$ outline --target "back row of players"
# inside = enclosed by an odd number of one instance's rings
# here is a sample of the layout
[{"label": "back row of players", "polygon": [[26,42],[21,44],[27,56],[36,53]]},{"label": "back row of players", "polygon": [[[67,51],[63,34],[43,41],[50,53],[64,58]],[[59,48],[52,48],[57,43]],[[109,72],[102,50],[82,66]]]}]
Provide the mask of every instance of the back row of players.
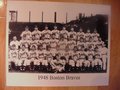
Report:
[{"label": "back row of players", "polygon": [[29,67],[29,69],[32,69],[34,67],[30,67],[31,63],[33,63],[35,67],[39,68],[37,67],[42,64],[42,68],[48,68],[48,66],[51,66],[52,70],[58,71],[60,72],[65,70],[66,63],[68,65],[70,70],[69,71],[73,70],[76,68],[81,69],[81,67],[86,67],[86,68],[99,66],[102,70],[106,70],[107,66],[106,67],[107,59],[107,52],[108,54],[107,48],[106,48],[104,43],[101,39],[99,33],[97,33],[97,30],[94,30],[94,32],[92,34],[89,29],[88,29],[86,33],[81,29],[80,28],[79,32],[75,32],[73,27],[69,32],[68,32],[64,26],[62,30],[58,30],[56,25],[54,28],[54,30],[49,30],[47,26],[46,25],[45,30],[41,31],[39,30],[37,26],[36,25],[33,32],[31,32],[27,26],[25,29],[26,30],[22,32],[20,36],[21,36],[21,40],[19,41],[18,41],[16,36],[13,36],[13,40],[10,43],[9,58],[9,63],[11,66],[11,62],[14,62],[16,66],[22,69],[26,69],[22,66]]}]

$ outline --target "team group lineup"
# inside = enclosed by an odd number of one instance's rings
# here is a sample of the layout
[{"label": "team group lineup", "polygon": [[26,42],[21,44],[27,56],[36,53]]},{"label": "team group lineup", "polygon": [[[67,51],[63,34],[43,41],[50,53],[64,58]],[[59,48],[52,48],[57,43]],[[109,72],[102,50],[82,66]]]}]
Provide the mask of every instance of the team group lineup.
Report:
[{"label": "team group lineup", "polygon": [[49,30],[49,27],[46,25],[44,30],[38,30],[40,29],[36,26],[35,26],[33,31],[30,31],[28,26],[26,26],[24,31],[22,31],[20,36],[21,38],[21,40],[19,40],[18,41],[17,36],[13,36],[13,40],[9,42],[8,60],[9,66],[9,71],[24,72],[35,72],[48,73],[46,72],[53,73],[69,73],[92,72],[98,72],[107,71],[108,49],[107,46],[101,38],[100,34],[97,31],[97,29],[94,29],[94,31],[92,33],[90,29],[87,29],[85,33],[82,28],[79,28],[79,30],[77,33],[72,26],[70,30],[67,30],[65,26],[63,26],[62,30],[58,30],[57,26],[55,25],[53,30]]}]

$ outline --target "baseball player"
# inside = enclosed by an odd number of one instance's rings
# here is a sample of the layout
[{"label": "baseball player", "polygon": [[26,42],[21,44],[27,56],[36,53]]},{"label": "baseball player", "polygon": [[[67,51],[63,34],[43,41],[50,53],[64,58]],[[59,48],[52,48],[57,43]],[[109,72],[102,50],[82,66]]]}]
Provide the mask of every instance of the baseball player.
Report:
[{"label": "baseball player", "polygon": [[80,41],[80,39],[84,39],[85,37],[85,32],[84,34],[82,27],[81,29],[80,27],[79,32],[77,32],[77,41]]},{"label": "baseball player", "polygon": [[51,32],[48,28],[48,26],[45,26],[45,30],[42,31],[42,39],[45,40],[50,40],[51,38]]},{"label": "baseball player", "polygon": [[35,40],[39,40],[41,37],[41,30],[40,32],[37,26],[35,26],[34,30],[31,34],[33,39],[34,37]]},{"label": "baseball player", "polygon": [[59,29],[58,31],[57,26],[54,26],[54,28],[51,32],[52,35],[52,39],[56,39],[58,42],[59,38]]},{"label": "baseball player", "polygon": [[71,41],[76,41],[77,37],[76,32],[75,33],[74,28],[71,28],[71,32],[70,30],[69,34],[68,38],[69,36],[68,40]]},{"label": "baseball player", "polygon": [[67,41],[68,37],[68,32],[64,26],[63,28],[60,32],[60,41],[65,41],[63,40]]},{"label": "baseball player", "polygon": [[16,36],[13,36],[13,39],[10,43],[10,47],[14,45],[16,50],[17,49],[18,49],[20,44],[19,41],[18,41]]},{"label": "baseball player", "polygon": [[27,25],[25,28],[25,31],[22,32],[20,36],[22,37],[20,38],[25,38],[26,40],[30,40],[31,38],[31,32],[28,27]]},{"label": "baseball player", "polygon": [[20,48],[19,54],[18,67],[20,71],[25,71],[26,70],[25,66],[26,66],[25,62],[28,61],[28,56],[29,58],[28,53],[28,51],[25,47],[25,45],[22,45],[21,50]]}]

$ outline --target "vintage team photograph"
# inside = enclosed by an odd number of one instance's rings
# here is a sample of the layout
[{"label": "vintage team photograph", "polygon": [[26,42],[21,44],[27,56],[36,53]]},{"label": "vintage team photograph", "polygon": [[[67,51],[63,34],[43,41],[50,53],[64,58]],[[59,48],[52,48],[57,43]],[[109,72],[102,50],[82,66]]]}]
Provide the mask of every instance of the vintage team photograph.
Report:
[{"label": "vintage team photograph", "polygon": [[18,19],[19,15],[19,11],[12,10],[8,12],[10,17],[9,24],[9,52],[9,56],[8,60],[9,64],[9,72],[26,72],[37,73],[35,72],[42,73],[93,73],[98,72],[96,73],[107,72],[108,56],[108,19],[107,15],[100,14],[92,15],[92,13],[89,14],[89,16],[86,16],[86,13],[80,13],[78,10],[78,14],[77,16],[76,14],[74,19],[68,19],[69,15],[69,13],[65,12],[63,23],[58,22],[57,19],[59,16],[57,12],[52,12],[53,16],[48,17],[54,19],[50,22],[46,21],[44,21],[45,16],[44,15],[45,11],[39,12],[37,13],[41,14],[41,16],[39,22],[32,21],[31,18],[35,18],[35,17],[31,15],[34,14],[30,11],[25,13],[28,13],[28,17],[24,17],[29,19],[27,20],[29,21],[20,22]]},{"label": "vintage team photograph", "polygon": [[[109,68],[109,64],[110,42],[110,28],[109,30],[110,24],[110,11],[109,6],[96,5],[92,5],[88,4],[89,5],[71,3],[67,3],[45,2],[37,2],[30,1],[32,2],[22,1],[9,1],[7,11],[7,47],[6,62],[7,78],[9,85],[16,85],[20,86],[23,85],[32,85],[32,83],[35,82],[37,86],[42,85],[52,85],[51,83],[47,84],[38,84],[39,81],[35,80],[36,75],[38,75],[38,79],[44,79],[43,83],[47,82],[45,76],[49,81],[51,76],[57,76],[58,84],[54,84],[59,86],[59,78],[63,77],[63,82],[66,76],[70,78],[69,75],[73,77],[77,75],[82,82],[79,81],[81,85],[90,85],[89,83],[95,78],[97,79],[90,84],[92,85],[108,84]],[[33,82],[27,83],[21,84],[20,76],[25,78]],[[84,84],[84,79],[90,77],[87,81],[89,81]],[[72,85],[66,82],[63,86],[68,85]],[[14,84],[13,83],[14,78],[17,80],[17,85],[14,80]],[[14,77],[13,79],[10,79],[12,75]],[[107,80],[103,82],[99,80]],[[77,81],[76,79],[72,81]],[[80,84],[78,83],[73,85]],[[14,2],[14,6],[12,5]]]}]

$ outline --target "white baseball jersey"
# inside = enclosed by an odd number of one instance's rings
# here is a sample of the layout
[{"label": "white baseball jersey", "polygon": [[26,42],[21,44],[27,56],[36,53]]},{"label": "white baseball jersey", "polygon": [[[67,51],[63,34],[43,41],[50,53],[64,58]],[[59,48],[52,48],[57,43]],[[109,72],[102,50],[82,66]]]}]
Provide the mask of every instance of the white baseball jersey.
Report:
[{"label": "white baseball jersey", "polygon": [[78,42],[81,38],[85,38],[85,33],[83,32],[77,32],[77,38]]},{"label": "white baseball jersey", "polygon": [[70,31],[69,34],[69,40],[74,40],[74,42],[77,38],[77,35],[75,31]]},{"label": "white baseball jersey", "polygon": [[62,30],[60,31],[60,35],[61,37],[59,38],[66,39],[68,38],[68,31],[66,30]]},{"label": "white baseball jersey", "polygon": [[18,50],[11,50],[9,51],[10,55],[10,61],[13,61],[18,60]]},{"label": "white baseball jersey", "polygon": [[22,32],[20,36],[23,38],[23,37],[27,39],[26,40],[32,39],[31,38],[31,31],[27,30],[26,32],[26,30]]},{"label": "white baseball jersey", "polygon": [[56,36],[53,38],[58,39],[59,39],[59,30],[55,30],[55,29],[51,31],[51,34]]},{"label": "white baseball jersey", "polygon": [[92,34],[90,33],[85,33],[85,39],[86,43],[88,41],[90,41],[90,39],[92,36]]},{"label": "white baseball jersey", "polygon": [[69,51],[72,50],[74,50],[75,45],[76,47],[76,42],[74,41],[68,41],[67,43],[67,47]]},{"label": "white baseball jersey", "polygon": [[51,31],[49,30],[44,30],[43,29],[42,34],[44,38],[45,39],[49,39],[47,40],[51,39]]},{"label": "white baseball jersey", "polygon": [[73,59],[69,59],[69,65],[73,67],[75,66],[75,61]]},{"label": "white baseball jersey", "polygon": [[28,47],[29,46],[31,41],[29,40],[20,40],[20,48],[23,44],[27,49]]},{"label": "white baseball jersey", "polygon": [[35,40],[39,40],[41,36],[41,31],[38,30],[34,30],[31,34],[33,35],[31,36],[35,38]]},{"label": "white baseball jersey", "polygon": [[18,48],[20,44],[20,42],[18,40],[14,41],[14,40],[10,42],[10,46],[13,46],[14,44],[15,48],[15,49],[19,49]]},{"label": "white baseball jersey", "polygon": [[92,37],[94,42],[98,41],[98,37],[100,36],[99,33],[92,33]]}]

